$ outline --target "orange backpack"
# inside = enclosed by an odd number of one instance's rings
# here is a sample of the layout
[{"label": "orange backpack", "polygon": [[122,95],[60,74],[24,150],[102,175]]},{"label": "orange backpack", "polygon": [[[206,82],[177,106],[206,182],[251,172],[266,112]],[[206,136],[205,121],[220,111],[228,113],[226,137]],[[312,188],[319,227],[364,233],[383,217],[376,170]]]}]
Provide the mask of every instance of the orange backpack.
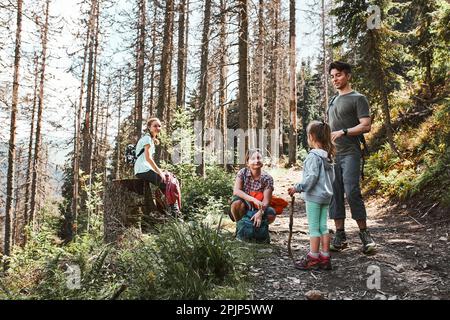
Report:
[{"label": "orange backpack", "polygon": [[[276,214],[277,215],[282,214],[284,208],[288,206],[288,202],[281,198],[273,195],[270,203],[269,206],[273,208],[275,210]],[[260,201],[264,200],[264,196],[263,192],[257,191],[251,191],[249,195]],[[274,221],[276,216],[270,215],[267,217],[269,224],[273,222]]]}]

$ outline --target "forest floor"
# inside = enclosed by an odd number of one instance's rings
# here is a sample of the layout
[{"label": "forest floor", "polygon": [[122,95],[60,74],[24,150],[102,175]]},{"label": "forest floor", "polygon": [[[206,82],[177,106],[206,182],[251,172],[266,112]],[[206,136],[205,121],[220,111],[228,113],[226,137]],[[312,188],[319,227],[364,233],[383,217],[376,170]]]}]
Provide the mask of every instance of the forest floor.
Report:
[{"label": "forest floor", "polygon": [[[416,203],[397,205],[375,198],[365,200],[368,214],[368,227],[377,245],[376,255],[367,256],[362,253],[356,222],[350,218],[346,218],[346,230],[349,247],[340,253],[332,253],[333,270],[327,271],[302,271],[294,268],[287,250],[287,244],[289,232],[289,207],[270,225],[271,245],[256,245],[257,257],[250,268],[253,286],[250,290],[250,299],[269,299],[300,300],[307,299],[313,289],[320,291],[318,297],[325,299],[336,300],[378,299],[383,300],[438,299],[450,299],[450,237],[450,217],[448,212],[423,209]],[[296,194],[294,209],[294,220],[291,247],[295,259],[299,259],[308,252],[309,246],[308,229],[304,201]],[[274,178],[275,184],[275,195],[282,197],[290,203],[287,188],[301,179],[301,171],[297,170],[274,169],[269,171]],[[378,289],[374,277],[379,270],[380,274]],[[328,221],[328,227],[334,230],[333,221]],[[350,216],[349,207],[346,216]]]}]

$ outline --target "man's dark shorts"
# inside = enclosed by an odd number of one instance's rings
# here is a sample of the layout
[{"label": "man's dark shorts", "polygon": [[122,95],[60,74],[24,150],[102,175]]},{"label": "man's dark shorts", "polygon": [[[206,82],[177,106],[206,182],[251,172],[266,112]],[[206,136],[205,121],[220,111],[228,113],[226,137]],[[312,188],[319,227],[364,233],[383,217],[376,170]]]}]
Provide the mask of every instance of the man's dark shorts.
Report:
[{"label": "man's dark shorts", "polygon": [[335,180],[333,184],[333,195],[330,206],[329,213],[330,219],[346,219],[344,194],[350,207],[352,218],[355,220],[363,220],[367,218],[364,202],[362,198],[360,186],[360,176],[361,172],[360,168],[361,164],[361,158],[359,154],[353,154],[349,155],[337,155],[334,168],[335,172]]}]

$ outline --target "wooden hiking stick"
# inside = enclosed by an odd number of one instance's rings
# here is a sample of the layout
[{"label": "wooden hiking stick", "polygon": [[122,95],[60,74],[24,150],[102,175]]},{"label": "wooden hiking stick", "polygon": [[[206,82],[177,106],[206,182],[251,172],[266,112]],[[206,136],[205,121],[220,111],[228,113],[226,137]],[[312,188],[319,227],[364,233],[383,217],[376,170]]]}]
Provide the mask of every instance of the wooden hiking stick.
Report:
[{"label": "wooden hiking stick", "polygon": [[294,210],[295,196],[293,195],[292,194],[291,199],[290,213],[289,220],[289,227],[288,246],[288,254],[291,259],[293,259],[293,256],[291,248],[291,243],[293,227],[293,218]]}]

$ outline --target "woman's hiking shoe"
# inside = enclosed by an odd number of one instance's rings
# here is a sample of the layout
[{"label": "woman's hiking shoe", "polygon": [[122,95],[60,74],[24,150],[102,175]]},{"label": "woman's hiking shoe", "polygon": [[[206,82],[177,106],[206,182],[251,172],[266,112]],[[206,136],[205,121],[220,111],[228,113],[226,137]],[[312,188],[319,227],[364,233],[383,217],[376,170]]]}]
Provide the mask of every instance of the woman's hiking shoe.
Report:
[{"label": "woman's hiking shoe", "polygon": [[321,254],[319,255],[320,265],[320,269],[327,270],[331,270],[332,268],[331,261],[331,257],[329,256],[325,256]]},{"label": "woman's hiking shoe", "polygon": [[333,239],[330,245],[330,250],[333,251],[337,252],[342,250],[348,247],[345,231],[341,230],[337,230]]},{"label": "woman's hiking shoe", "polygon": [[316,270],[320,268],[320,258],[315,258],[308,254],[300,260],[295,261],[294,263],[294,267],[301,270]]},{"label": "woman's hiking shoe", "polygon": [[364,254],[371,254],[375,253],[376,244],[373,240],[370,234],[367,230],[364,230],[359,232],[359,235],[363,245],[363,249],[362,250]]}]

